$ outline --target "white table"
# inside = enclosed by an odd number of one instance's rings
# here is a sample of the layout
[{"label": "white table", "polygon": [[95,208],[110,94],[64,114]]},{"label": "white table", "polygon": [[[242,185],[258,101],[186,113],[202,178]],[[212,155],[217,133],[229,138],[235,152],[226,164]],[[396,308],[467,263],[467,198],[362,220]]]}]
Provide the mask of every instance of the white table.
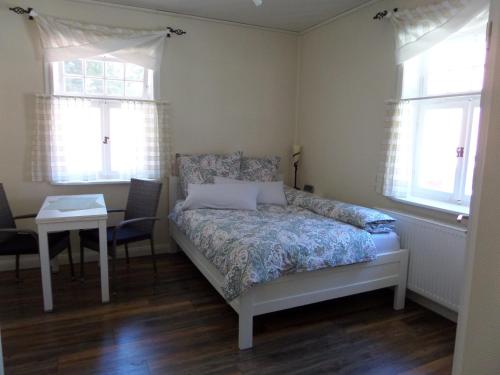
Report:
[{"label": "white table", "polygon": [[53,305],[50,262],[48,242],[48,233],[68,230],[89,229],[99,228],[100,260],[100,267],[102,302],[104,303],[109,302],[108,255],[107,244],[107,230],[106,226],[107,218],[107,212],[103,195],[101,194],[93,194],[91,195],[80,195],[48,196],[45,200],[36,218],[36,223],[38,227],[40,257],[42,280],[44,307],[44,311],[52,311]]}]

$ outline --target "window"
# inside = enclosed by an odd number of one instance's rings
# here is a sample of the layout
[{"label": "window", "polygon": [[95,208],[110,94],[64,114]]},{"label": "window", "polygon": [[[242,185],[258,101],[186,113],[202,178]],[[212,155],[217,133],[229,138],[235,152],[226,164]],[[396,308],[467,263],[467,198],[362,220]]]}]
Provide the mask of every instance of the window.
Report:
[{"label": "window", "polygon": [[57,62],[52,64],[53,88],[53,93],[61,95],[90,96],[116,98],[143,99],[153,99],[153,71],[134,64],[120,62],[108,57],[104,57],[97,59],[82,59],[71,61]]},{"label": "window", "polygon": [[472,178],[478,138],[480,107],[480,94],[482,87],[486,49],[486,19],[483,15],[449,38],[425,52],[404,63],[402,94],[407,103],[403,119],[407,134],[407,144],[411,149],[408,196],[404,199],[436,207],[455,208],[463,207],[467,210],[472,192]]},{"label": "window", "polygon": [[126,181],[133,177],[151,178],[148,161],[152,157],[148,152],[151,148],[148,142],[148,137],[153,130],[154,123],[150,100],[153,99],[153,72],[138,65],[117,61],[107,56],[97,58],[51,63],[52,93],[61,98],[57,103],[57,108],[53,111],[56,115],[56,126],[62,154],[60,158],[65,161],[62,166],[54,169],[55,182],[66,183]]},{"label": "window", "polygon": [[53,183],[89,183],[117,181],[128,181],[132,178],[160,179],[167,175],[171,158],[171,141],[168,123],[169,104],[159,98],[159,75],[165,42],[170,34],[169,28],[141,30],[95,24],[89,24],[71,20],[33,14],[38,29],[46,67],[46,95],[36,95],[34,106],[33,146],[31,152],[31,181],[45,181]]}]

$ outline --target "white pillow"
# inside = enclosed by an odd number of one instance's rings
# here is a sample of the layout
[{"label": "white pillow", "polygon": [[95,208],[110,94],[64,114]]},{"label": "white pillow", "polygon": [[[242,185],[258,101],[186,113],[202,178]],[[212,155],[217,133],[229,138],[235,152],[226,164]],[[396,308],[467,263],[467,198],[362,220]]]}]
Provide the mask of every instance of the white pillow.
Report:
[{"label": "white pillow", "polygon": [[184,210],[189,210],[205,208],[218,209],[253,210],[257,210],[257,196],[259,192],[259,187],[251,184],[188,184],[188,194],[182,208]]},{"label": "white pillow", "polygon": [[252,182],[216,176],[214,179],[214,184],[250,184],[259,187],[259,193],[257,197],[257,203],[264,204],[280,205],[283,206],[287,205],[287,202],[283,186],[283,181],[263,182]]}]

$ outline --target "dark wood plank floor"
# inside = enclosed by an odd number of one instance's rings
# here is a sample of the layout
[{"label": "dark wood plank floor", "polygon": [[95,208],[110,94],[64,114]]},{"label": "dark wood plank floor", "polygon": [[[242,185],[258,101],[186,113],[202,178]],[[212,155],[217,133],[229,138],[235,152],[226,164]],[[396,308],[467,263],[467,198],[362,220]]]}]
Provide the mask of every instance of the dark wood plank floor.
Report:
[{"label": "dark wood plank floor", "polygon": [[305,374],[450,374],[455,330],[454,324],[409,301],[404,312],[392,311],[392,292],[385,290],[364,294],[256,317],[254,325],[255,336],[253,349],[241,352],[237,348],[237,316],[184,255],[162,255],[159,262],[160,276],[155,284],[149,258],[132,258],[129,269],[123,261],[118,268],[119,280],[118,293],[110,304],[100,305],[97,264],[87,264],[87,282],[71,281],[66,266],[53,278],[55,312],[47,314],[42,312],[42,298],[39,270],[22,271],[23,282],[16,285],[13,272],[0,273],[0,316],[5,358],[6,374]]}]

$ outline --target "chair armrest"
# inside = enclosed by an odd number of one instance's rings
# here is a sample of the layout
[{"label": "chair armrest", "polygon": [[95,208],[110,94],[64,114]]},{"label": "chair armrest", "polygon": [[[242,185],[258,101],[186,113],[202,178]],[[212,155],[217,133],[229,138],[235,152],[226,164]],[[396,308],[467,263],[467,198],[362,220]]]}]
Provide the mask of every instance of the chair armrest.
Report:
[{"label": "chair armrest", "polygon": [[38,235],[35,231],[27,229],[11,228],[0,228],[0,233],[15,233],[20,234],[29,235],[35,239],[38,243]]},{"label": "chair armrest", "polygon": [[13,217],[14,220],[26,219],[30,218],[34,218],[38,215],[34,213],[30,214],[27,214]]},{"label": "chair armrest", "polygon": [[133,219],[125,220],[121,222],[115,227],[115,231],[120,228],[130,224],[136,223],[144,221],[156,221],[161,219],[158,217],[143,217],[141,218],[137,218]]},{"label": "chair armrest", "polygon": [[125,209],[109,209],[108,208],[107,213],[114,213],[125,212]]},{"label": "chair armrest", "polygon": [[158,217],[143,217],[141,218],[137,218],[121,221],[114,229],[112,238],[113,244],[116,248],[116,235],[118,230],[123,227],[132,224],[145,221],[156,221],[161,219]]}]

